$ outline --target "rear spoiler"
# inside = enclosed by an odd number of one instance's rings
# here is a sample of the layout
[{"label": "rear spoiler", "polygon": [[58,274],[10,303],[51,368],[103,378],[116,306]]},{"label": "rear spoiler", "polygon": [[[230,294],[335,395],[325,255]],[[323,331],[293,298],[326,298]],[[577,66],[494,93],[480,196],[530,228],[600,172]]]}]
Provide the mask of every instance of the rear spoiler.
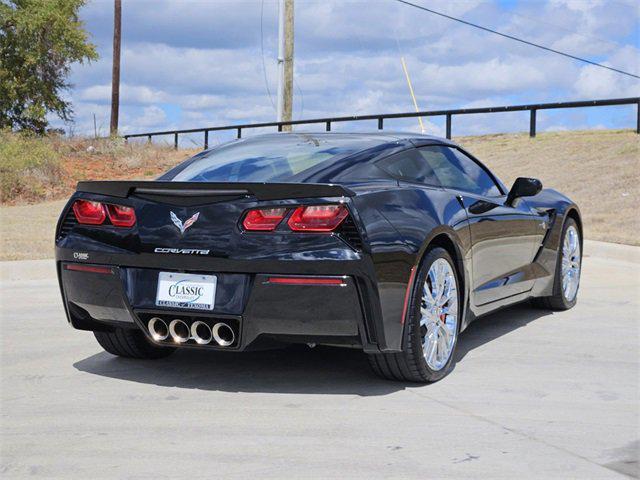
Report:
[{"label": "rear spoiler", "polygon": [[351,197],[355,195],[353,191],[343,186],[331,184],[299,183],[229,183],[146,181],[84,181],[78,183],[76,190],[80,192],[99,194],[123,198],[136,194],[142,194],[160,196],[184,197],[223,196],[249,195],[261,200],[291,199],[302,198],[333,197]]}]

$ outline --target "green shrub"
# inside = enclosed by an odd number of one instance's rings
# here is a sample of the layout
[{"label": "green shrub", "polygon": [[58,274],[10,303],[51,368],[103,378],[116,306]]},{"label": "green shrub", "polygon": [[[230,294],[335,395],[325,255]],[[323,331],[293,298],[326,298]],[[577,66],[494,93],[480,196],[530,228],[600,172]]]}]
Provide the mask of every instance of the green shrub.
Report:
[{"label": "green shrub", "polygon": [[14,133],[6,130],[0,132],[0,201],[7,202],[19,198],[29,200],[44,199],[53,187],[59,186],[62,176],[59,154],[54,150],[46,138]]}]

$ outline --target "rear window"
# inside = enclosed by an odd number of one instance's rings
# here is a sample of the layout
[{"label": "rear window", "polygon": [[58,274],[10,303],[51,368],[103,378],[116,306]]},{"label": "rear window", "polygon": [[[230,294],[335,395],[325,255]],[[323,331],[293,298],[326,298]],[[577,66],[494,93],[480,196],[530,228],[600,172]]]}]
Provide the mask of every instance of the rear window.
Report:
[{"label": "rear window", "polygon": [[269,135],[234,141],[198,155],[168,172],[162,179],[178,181],[223,182],[287,182],[298,181],[306,172],[319,166],[323,166],[372,146],[372,139],[351,135],[342,137],[338,135],[327,136],[296,134]]}]

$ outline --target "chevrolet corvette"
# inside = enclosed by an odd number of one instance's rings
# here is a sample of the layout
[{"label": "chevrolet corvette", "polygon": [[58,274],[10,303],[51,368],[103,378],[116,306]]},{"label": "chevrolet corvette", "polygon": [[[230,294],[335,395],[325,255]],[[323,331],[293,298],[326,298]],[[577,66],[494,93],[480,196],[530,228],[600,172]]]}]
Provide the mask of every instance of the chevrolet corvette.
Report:
[{"label": "chevrolet corvette", "polygon": [[100,345],[110,354],[141,359],[163,358],[180,348],[238,351],[276,347],[294,343],[342,346],[364,350],[375,373],[387,379],[420,382],[438,381],[453,368],[459,335],[476,318],[525,300],[542,308],[565,310],[576,304],[581,269],[582,221],[577,204],[553,189],[543,189],[539,180],[520,177],[509,189],[475,157],[451,141],[424,135],[377,132],[365,134],[345,133],[277,133],[239,139],[201,152],[152,181],[82,181],[62,211],[55,235],[57,272],[67,319],[74,328],[93,332]]}]

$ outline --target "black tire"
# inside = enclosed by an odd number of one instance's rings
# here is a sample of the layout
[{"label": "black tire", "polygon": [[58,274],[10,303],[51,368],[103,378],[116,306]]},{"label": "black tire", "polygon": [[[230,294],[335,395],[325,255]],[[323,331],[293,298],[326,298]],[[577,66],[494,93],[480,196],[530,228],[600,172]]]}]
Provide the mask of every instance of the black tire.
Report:
[{"label": "black tire", "polygon": [[[410,301],[410,308],[408,318],[403,333],[403,351],[399,353],[390,353],[368,354],[369,362],[373,371],[379,376],[391,380],[425,383],[434,382],[446,376],[453,368],[462,311],[463,311],[462,292],[460,277],[455,264],[448,252],[442,248],[436,247],[427,252],[422,261],[415,279]],[[458,301],[458,309],[456,333],[450,357],[448,361],[442,369],[436,371],[429,368],[423,355],[422,342],[422,336],[420,330],[420,306],[422,299],[422,287],[433,262],[441,258],[445,259],[450,264],[456,278]]]},{"label": "black tire", "polygon": [[105,351],[114,355],[131,358],[144,359],[156,359],[166,357],[174,352],[175,348],[154,345],[140,330],[130,329],[115,328],[113,332],[109,332],[95,331],[94,334],[96,339]]},{"label": "black tire", "polygon": [[[567,218],[563,226],[560,242],[558,249],[556,267],[554,277],[553,293],[551,296],[534,298],[532,301],[534,305],[539,308],[560,311],[567,310],[576,305],[578,292],[575,295],[571,301],[567,300],[564,295],[562,289],[562,264],[563,248],[562,248],[566,233],[569,227],[573,226],[580,236],[580,230],[576,221],[572,218]],[[580,265],[582,265],[582,239],[579,237],[580,245]]]}]

